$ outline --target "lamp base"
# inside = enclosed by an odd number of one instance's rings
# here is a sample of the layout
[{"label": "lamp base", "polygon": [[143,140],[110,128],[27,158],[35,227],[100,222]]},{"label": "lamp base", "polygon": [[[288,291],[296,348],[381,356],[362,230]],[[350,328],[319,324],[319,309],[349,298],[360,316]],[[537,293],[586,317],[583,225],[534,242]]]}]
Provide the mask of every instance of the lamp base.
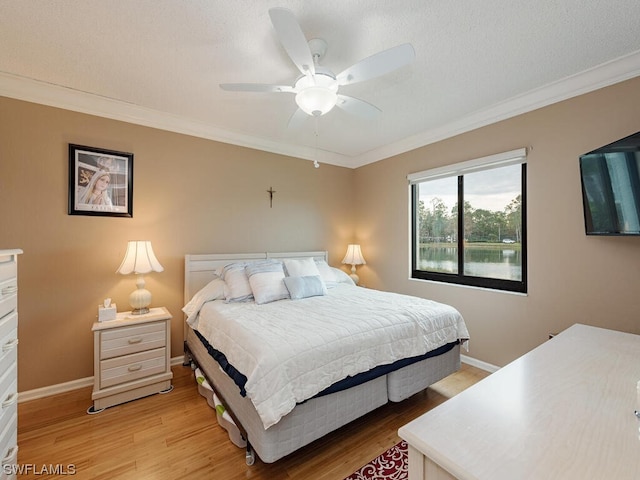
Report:
[{"label": "lamp base", "polygon": [[354,282],[357,286],[359,283],[359,277],[356,272],[356,268],[355,264],[352,264],[351,273],[352,274],[349,274],[350,277]]},{"label": "lamp base", "polygon": [[145,307],[141,308],[134,308],[131,312],[132,315],[143,315],[149,313],[150,309],[148,307]]},{"label": "lamp base", "polygon": [[129,302],[132,309],[132,315],[141,315],[149,313],[149,305],[151,304],[152,296],[150,292],[144,288],[145,284],[143,275],[139,275],[136,284],[138,288],[131,293],[129,297]]}]

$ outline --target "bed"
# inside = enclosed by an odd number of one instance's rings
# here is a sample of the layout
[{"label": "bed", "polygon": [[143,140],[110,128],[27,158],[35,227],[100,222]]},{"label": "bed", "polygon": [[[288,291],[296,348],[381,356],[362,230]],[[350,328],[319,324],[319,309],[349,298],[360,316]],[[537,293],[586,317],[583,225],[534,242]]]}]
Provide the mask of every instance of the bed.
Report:
[{"label": "bed", "polygon": [[256,453],[264,463],[271,463],[389,402],[400,402],[459,369],[460,365],[460,347],[469,337],[464,320],[453,307],[413,297],[357,287],[343,271],[329,266],[327,251],[274,253],[185,255],[185,361],[201,371],[246,441],[247,464],[253,464]]}]

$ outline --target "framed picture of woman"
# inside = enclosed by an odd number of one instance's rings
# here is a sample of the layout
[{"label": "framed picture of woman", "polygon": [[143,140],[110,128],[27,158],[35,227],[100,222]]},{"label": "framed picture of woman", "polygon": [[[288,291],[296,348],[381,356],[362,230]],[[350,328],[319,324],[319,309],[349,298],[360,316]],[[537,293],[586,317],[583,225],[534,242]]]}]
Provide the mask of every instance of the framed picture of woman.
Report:
[{"label": "framed picture of woman", "polygon": [[133,154],[77,145],[69,143],[69,195],[68,214],[73,215],[88,215],[101,216],[132,217],[133,175]]}]

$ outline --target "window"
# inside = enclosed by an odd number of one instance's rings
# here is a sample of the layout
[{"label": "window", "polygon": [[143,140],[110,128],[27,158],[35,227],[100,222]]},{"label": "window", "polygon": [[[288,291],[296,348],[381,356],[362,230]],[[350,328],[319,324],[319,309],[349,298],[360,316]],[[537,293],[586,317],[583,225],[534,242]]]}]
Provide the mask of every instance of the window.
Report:
[{"label": "window", "polygon": [[440,168],[408,175],[411,191],[412,219],[411,223],[412,253],[411,278],[430,280],[519,292],[526,292],[527,281],[526,228],[526,149],[521,149]]}]

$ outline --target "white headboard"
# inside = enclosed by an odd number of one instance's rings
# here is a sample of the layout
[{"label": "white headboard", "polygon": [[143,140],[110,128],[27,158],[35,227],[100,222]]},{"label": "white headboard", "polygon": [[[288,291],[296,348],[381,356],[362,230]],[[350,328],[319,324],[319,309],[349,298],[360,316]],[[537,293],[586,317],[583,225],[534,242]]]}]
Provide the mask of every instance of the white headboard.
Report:
[{"label": "white headboard", "polygon": [[184,305],[186,305],[191,298],[196,293],[214,278],[217,268],[233,262],[252,262],[267,259],[304,258],[313,258],[317,260],[324,260],[328,262],[328,251],[313,251],[311,252],[283,252],[243,253],[221,254],[189,254],[185,255]]}]

